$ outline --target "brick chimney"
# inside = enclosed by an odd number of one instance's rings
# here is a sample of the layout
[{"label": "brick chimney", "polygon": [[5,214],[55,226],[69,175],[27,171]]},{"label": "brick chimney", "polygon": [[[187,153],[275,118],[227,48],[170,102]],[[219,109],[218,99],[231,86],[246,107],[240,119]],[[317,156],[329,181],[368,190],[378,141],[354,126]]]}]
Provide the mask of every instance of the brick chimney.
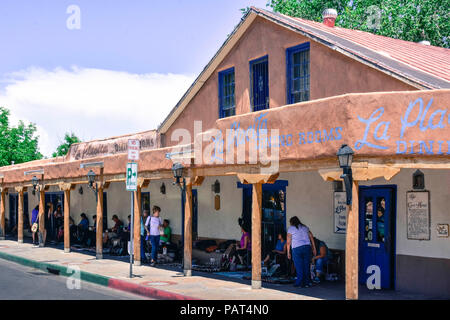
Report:
[{"label": "brick chimney", "polygon": [[337,15],[337,11],[334,9],[325,9],[322,14],[324,24],[329,27],[333,27],[335,26],[335,22]]}]

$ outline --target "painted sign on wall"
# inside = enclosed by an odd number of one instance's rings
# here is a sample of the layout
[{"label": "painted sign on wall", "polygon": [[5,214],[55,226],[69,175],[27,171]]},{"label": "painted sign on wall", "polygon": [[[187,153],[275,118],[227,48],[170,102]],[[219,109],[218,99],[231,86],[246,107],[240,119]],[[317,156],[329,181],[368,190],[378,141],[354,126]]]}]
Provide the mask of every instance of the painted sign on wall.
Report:
[{"label": "painted sign on wall", "polygon": [[128,141],[131,139],[139,140],[140,146],[140,150],[147,150],[159,148],[156,130],[153,130],[133,135],[130,135],[104,140],[81,143],[72,145],[69,152],[70,161],[78,160],[124,153],[128,153]]},{"label": "painted sign on wall", "polygon": [[346,193],[347,192],[334,192],[333,204],[334,212],[334,233],[342,234],[346,234],[347,216]]}]

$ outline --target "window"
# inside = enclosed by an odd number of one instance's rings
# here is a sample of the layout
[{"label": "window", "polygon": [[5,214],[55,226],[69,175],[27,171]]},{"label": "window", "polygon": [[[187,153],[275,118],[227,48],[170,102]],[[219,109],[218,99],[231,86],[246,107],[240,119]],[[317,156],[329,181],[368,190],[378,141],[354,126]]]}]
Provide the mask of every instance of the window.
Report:
[{"label": "window", "polygon": [[235,114],[235,78],[234,67],[226,70],[219,72],[219,117],[222,118],[236,115]]},{"label": "window", "polygon": [[251,98],[251,103],[253,111],[257,111],[269,108],[269,96],[268,73],[268,56],[266,56],[250,62],[250,72]]},{"label": "window", "polygon": [[288,48],[286,52],[287,68],[287,103],[289,104],[310,100],[310,63],[309,59],[310,51],[310,46],[309,42],[292,48]]}]

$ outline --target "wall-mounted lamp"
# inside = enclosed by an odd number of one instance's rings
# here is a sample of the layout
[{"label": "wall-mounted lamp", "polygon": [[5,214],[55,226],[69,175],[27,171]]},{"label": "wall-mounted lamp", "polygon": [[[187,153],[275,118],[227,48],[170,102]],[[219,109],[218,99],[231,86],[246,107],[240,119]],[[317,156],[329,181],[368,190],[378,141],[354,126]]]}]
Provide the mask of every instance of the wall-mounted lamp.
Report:
[{"label": "wall-mounted lamp", "polygon": [[88,173],[87,175],[88,179],[88,187],[93,190],[97,198],[97,192],[98,194],[97,187],[97,183],[95,181],[96,176],[93,170],[91,169]]},{"label": "wall-mounted lamp", "polygon": [[212,184],[211,188],[213,192],[217,194],[220,193],[220,183],[217,179],[214,184]]},{"label": "wall-mounted lamp", "polygon": [[39,179],[35,176],[33,176],[32,181],[33,189],[32,194],[35,195],[37,188],[38,190]]},{"label": "wall-mounted lamp", "polygon": [[37,170],[26,171],[25,170],[24,175],[33,175],[33,178],[31,179],[33,190],[32,189],[32,194],[35,195],[37,190],[38,192],[39,190],[39,180],[36,176],[37,174],[41,174],[43,179],[44,171],[44,169],[39,169]]},{"label": "wall-mounted lamp", "polygon": [[183,170],[184,168],[182,164],[180,163],[174,163],[172,167],[173,174],[176,181],[173,183],[180,186],[182,192],[183,191],[184,193],[185,187],[185,179],[183,176]]},{"label": "wall-mounted lamp", "polygon": [[[96,196],[96,200],[98,200],[98,187],[96,182],[95,181],[96,176],[93,170],[91,168],[87,174],[88,180],[88,187],[93,190]],[[92,162],[88,163],[80,164],[80,168],[84,169],[85,168],[90,168],[95,167],[102,168],[104,167],[104,163],[102,162]]]},{"label": "wall-mounted lamp", "polygon": [[347,202],[346,200],[347,205],[352,205],[352,172],[351,168],[353,157],[354,152],[347,144],[343,144],[337,153],[338,158],[340,167],[343,169],[343,173],[341,177],[344,181],[346,194],[347,196]]},{"label": "wall-mounted lamp", "polygon": [[413,189],[425,189],[424,173],[419,170],[416,170],[413,174]]},{"label": "wall-mounted lamp", "polygon": [[160,188],[161,195],[162,194],[166,194],[166,187],[164,183],[163,182]]}]

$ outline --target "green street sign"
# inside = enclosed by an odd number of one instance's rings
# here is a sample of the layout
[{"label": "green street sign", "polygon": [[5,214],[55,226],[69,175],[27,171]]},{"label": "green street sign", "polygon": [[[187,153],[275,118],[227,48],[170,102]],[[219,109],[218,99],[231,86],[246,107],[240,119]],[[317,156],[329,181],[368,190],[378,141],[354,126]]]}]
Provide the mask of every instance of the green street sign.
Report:
[{"label": "green street sign", "polygon": [[127,163],[126,178],[126,190],[129,191],[137,191],[137,186],[138,168],[137,163]]}]

